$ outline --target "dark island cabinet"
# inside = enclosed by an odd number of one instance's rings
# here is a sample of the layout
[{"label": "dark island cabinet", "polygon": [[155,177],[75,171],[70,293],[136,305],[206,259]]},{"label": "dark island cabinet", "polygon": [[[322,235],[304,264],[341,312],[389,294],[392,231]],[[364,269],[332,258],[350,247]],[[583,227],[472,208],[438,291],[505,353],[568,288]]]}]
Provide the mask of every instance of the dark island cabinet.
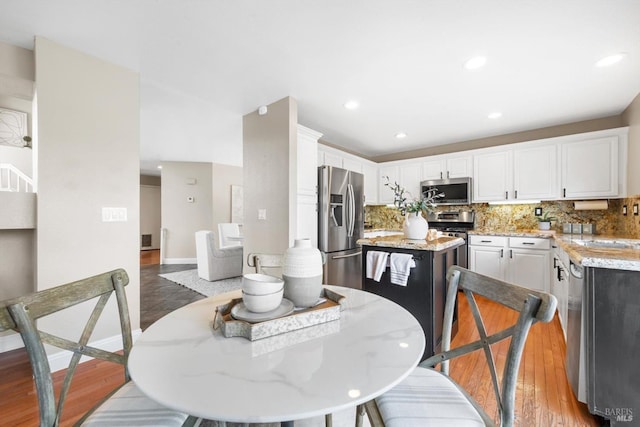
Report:
[{"label": "dark island cabinet", "polygon": [[[363,245],[363,289],[384,297],[397,303],[409,311],[418,320],[424,331],[426,344],[422,360],[426,359],[441,350],[444,309],[447,283],[446,274],[449,267],[457,263],[457,247],[451,248],[439,251],[419,250]],[[367,253],[371,250],[393,253],[407,253],[413,255],[416,266],[412,269],[406,286],[397,285],[390,282],[390,270],[388,266],[379,282],[366,278],[366,265]],[[457,305],[454,317],[453,337],[457,331]]]}]

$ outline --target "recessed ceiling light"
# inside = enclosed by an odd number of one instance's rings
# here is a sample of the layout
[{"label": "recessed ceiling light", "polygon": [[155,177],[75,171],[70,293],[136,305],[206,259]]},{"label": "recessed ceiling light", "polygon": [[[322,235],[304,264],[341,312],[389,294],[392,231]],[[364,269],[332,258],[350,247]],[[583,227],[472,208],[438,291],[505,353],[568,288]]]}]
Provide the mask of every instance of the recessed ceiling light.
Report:
[{"label": "recessed ceiling light", "polygon": [[487,60],[487,58],[483,56],[477,56],[468,60],[464,63],[464,67],[469,70],[473,70],[478,69],[482,67],[486,64]]},{"label": "recessed ceiling light", "polygon": [[358,108],[359,105],[357,101],[352,100],[345,102],[344,105],[343,104],[344,108],[352,110]]},{"label": "recessed ceiling light", "polygon": [[400,132],[396,133],[395,137],[398,139],[402,139],[407,137],[407,134],[403,132]]},{"label": "recessed ceiling light", "polygon": [[493,112],[488,115],[489,120],[490,119],[496,119],[501,117],[502,115],[502,113],[500,112]]},{"label": "recessed ceiling light", "polygon": [[157,168],[158,169],[162,169],[162,165],[158,165]]},{"label": "recessed ceiling light", "polygon": [[626,55],[626,53],[620,53],[612,55],[603,58],[596,62],[596,66],[600,67],[604,67],[612,65],[617,63],[621,61]]}]

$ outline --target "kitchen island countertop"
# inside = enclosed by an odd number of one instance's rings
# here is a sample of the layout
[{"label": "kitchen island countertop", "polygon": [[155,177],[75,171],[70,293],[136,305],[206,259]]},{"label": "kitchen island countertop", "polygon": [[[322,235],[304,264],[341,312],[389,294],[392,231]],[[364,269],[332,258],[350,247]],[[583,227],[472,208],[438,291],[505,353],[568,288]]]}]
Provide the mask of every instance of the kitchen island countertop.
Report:
[{"label": "kitchen island countertop", "polygon": [[376,246],[392,248],[398,248],[414,250],[439,251],[459,246],[464,244],[464,239],[456,237],[446,236],[442,236],[433,240],[418,240],[408,239],[401,235],[393,235],[389,236],[384,236],[359,239],[356,243],[360,245]]}]

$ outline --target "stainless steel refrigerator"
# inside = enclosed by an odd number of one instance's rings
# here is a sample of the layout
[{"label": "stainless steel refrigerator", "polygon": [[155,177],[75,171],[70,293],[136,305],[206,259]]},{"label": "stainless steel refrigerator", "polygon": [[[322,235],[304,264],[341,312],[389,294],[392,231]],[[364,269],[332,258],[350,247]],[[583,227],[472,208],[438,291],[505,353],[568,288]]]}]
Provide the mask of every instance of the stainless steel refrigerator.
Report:
[{"label": "stainless steel refrigerator", "polygon": [[364,236],[364,176],[359,173],[330,166],[320,166],[318,170],[318,247],[325,258],[323,283],[362,289],[362,250],[355,242]]}]

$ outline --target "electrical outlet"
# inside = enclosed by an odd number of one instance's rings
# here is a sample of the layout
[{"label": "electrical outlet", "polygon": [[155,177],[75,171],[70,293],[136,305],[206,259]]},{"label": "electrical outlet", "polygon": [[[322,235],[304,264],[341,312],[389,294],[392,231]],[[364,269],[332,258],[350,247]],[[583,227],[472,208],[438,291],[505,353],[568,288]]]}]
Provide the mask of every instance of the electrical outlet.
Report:
[{"label": "electrical outlet", "polygon": [[542,216],[542,208],[540,207],[536,207],[534,208],[535,216]]},{"label": "electrical outlet", "polygon": [[627,205],[623,205],[622,210],[622,214],[625,216],[627,216]]},{"label": "electrical outlet", "polygon": [[640,215],[639,214],[639,206],[636,202],[636,204],[633,204],[633,214],[636,216]]}]

